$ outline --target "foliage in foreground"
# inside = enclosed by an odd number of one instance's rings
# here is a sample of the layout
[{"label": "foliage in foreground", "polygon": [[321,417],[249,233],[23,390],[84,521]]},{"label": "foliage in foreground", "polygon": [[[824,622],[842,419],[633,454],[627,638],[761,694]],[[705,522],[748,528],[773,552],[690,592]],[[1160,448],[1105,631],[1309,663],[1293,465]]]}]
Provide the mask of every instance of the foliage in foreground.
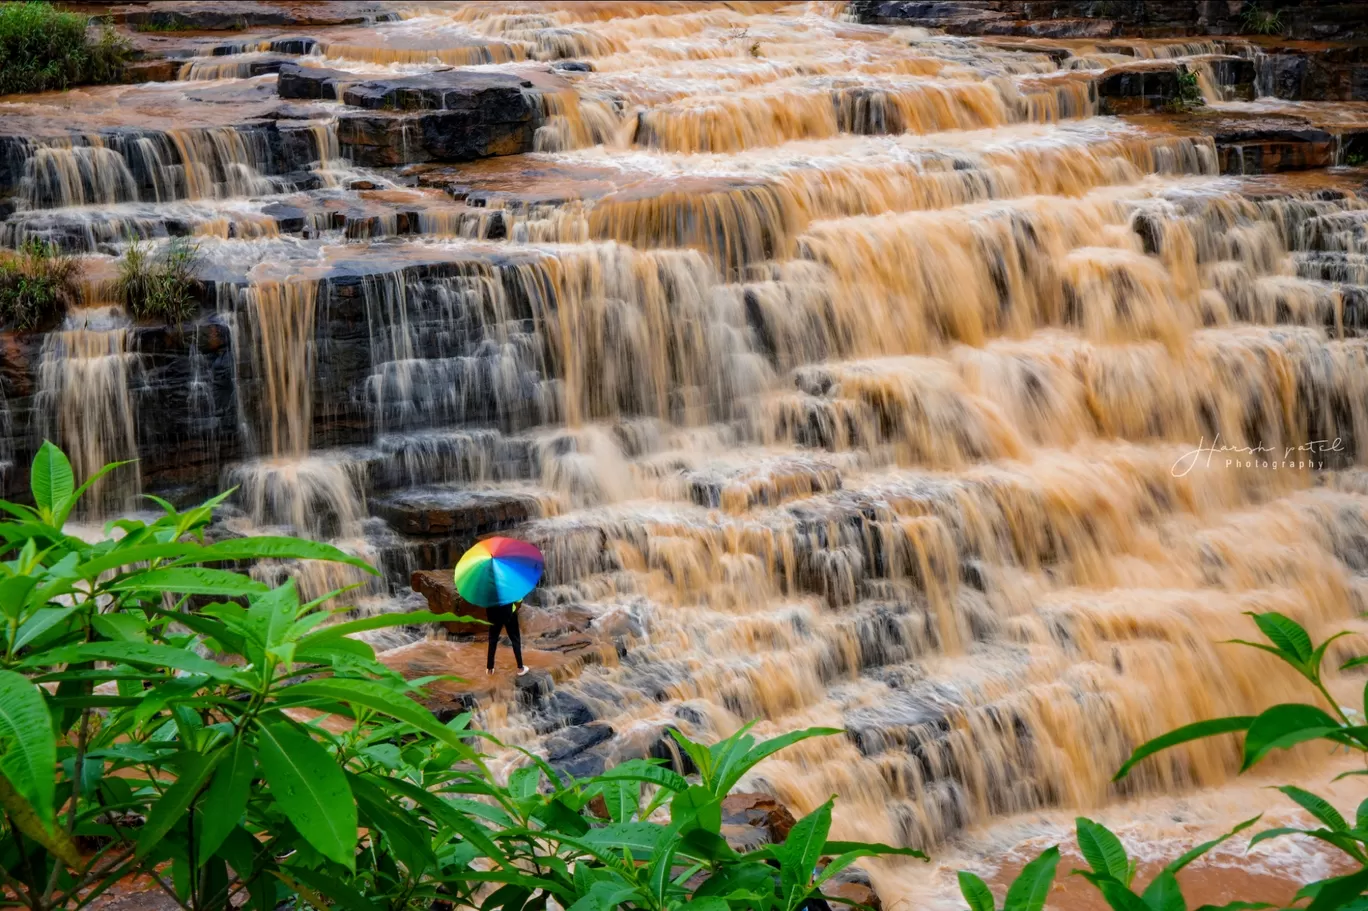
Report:
[{"label": "foliage in foreground", "polygon": [[785,843],[737,854],[720,835],[722,798],[753,765],[787,745],[836,731],[810,728],[757,744],[746,729],[711,747],[675,735],[700,772],[694,782],[652,760],[631,760],[587,781],[563,776],[533,754],[503,782],[491,773],[468,715],[443,724],[414,698],[426,680],[406,681],[377,661],[371,648],[348,634],[386,626],[452,619],[425,613],[347,619],[326,605],[343,591],[303,604],[292,582],[273,589],[223,565],[262,559],[320,559],[369,566],[329,545],[280,536],[206,542],[203,533],[221,496],[182,513],[163,500],[156,520],[115,519],[94,544],[69,535],[63,527],[84,492],[113,464],[77,488],[67,459],[46,442],[31,467],[32,507],[2,501],[0,584],[0,810],[0,905],[42,911],[84,908],[129,875],[144,874],[186,911],[273,911],[282,900],[303,908],[385,911],[434,908],[545,909],[550,899],[571,910],[798,911],[859,856],[919,853],[906,849],[829,840],[831,801],[797,822]]},{"label": "foliage in foreground", "polygon": [[160,252],[154,252],[149,245],[132,238],[119,265],[116,294],[125,311],[136,318],[162,320],[169,324],[181,323],[193,315],[197,308],[197,292],[199,284],[196,274],[198,262],[198,247],[182,238],[174,238]]},{"label": "foliage in foreground", "polygon": [[[1341,707],[1325,687],[1321,668],[1330,643],[1348,633],[1341,632],[1315,646],[1304,628],[1279,612],[1250,614],[1267,643],[1235,641],[1239,644],[1269,652],[1298,671],[1335,711],[1333,715],[1311,702],[1278,704],[1255,716],[1237,716],[1197,722],[1168,733],[1139,746],[1114,777],[1123,779],[1136,764],[1168,748],[1196,740],[1244,732],[1241,772],[1247,770],[1275,751],[1318,739],[1368,757],[1368,726],[1360,721],[1366,716]],[[1277,827],[1258,832],[1249,840],[1249,849],[1268,839],[1291,835],[1315,838],[1343,853],[1359,870],[1306,884],[1295,896],[1293,907],[1299,911],[1365,911],[1368,907],[1368,798],[1358,805],[1352,824],[1325,798],[1291,784],[1278,789],[1320,823],[1318,828]],[[1096,822],[1079,817],[1076,837],[1089,869],[1073,871],[1091,882],[1112,911],[1188,911],[1176,872],[1226,840],[1256,823],[1259,817],[1246,820],[1221,837],[1195,847],[1165,867],[1138,893],[1133,885],[1136,869],[1116,835]],[[1056,845],[1026,866],[1007,892],[1003,911],[1040,911],[1054,879],[1059,853]],[[983,881],[970,872],[959,873],[961,891],[971,911],[995,911],[994,898]],[[1197,911],[1247,911],[1276,907],[1254,896],[1222,906],[1203,905]],[[1368,665],[1368,655],[1350,660],[1340,670]],[[1368,762],[1363,769],[1344,773],[1337,778],[1368,775]]]},{"label": "foliage in foreground", "polygon": [[37,238],[28,238],[16,253],[0,253],[0,322],[15,329],[27,331],[58,322],[79,297],[78,269],[76,259],[62,255],[46,242]]},{"label": "foliage in foreground", "polygon": [[105,27],[95,39],[87,33],[87,17],[76,13],[60,11],[47,2],[15,2],[0,5],[0,95],[62,89],[75,85],[118,81],[130,52],[128,45],[110,28]]}]

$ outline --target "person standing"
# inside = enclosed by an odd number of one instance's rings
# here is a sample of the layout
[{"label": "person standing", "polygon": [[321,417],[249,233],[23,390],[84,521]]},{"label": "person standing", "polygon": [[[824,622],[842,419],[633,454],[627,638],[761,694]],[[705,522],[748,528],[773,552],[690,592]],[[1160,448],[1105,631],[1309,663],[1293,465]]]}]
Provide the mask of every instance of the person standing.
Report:
[{"label": "person standing", "polygon": [[506,631],[510,640],[518,670],[518,676],[526,675],[530,669],[523,664],[519,623],[517,610],[523,602],[519,601],[508,605],[500,605],[487,608],[487,619],[489,626],[487,665],[487,675],[493,675],[496,655],[501,631]]}]

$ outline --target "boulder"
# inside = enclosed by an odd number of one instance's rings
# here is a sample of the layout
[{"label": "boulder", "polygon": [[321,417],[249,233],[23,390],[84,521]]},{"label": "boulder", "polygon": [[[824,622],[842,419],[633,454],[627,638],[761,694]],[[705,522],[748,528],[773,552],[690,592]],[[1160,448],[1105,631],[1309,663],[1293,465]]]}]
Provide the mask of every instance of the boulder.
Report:
[{"label": "boulder", "polygon": [[728,795],[722,802],[722,834],[737,851],[753,850],[761,845],[782,843],[786,838],[797,820],[787,808],[773,797],[762,793],[741,792]]},{"label": "boulder", "polygon": [[533,83],[514,74],[452,69],[406,77],[380,79],[357,82],[352,74],[341,96],[344,103],[368,110],[393,110],[404,111],[455,110],[478,111],[486,122],[502,122],[520,120],[527,112],[527,102],[522,89],[533,87]]},{"label": "boulder", "polygon": [[426,487],[402,491],[376,500],[373,504],[374,512],[402,534],[421,536],[453,536],[474,538],[494,531],[505,530],[541,515],[540,504],[531,494],[494,490],[475,490],[451,487]]},{"label": "boulder", "polygon": [[546,758],[552,762],[560,762],[568,759],[610,739],[614,732],[610,726],[599,721],[565,728],[545,739]]}]

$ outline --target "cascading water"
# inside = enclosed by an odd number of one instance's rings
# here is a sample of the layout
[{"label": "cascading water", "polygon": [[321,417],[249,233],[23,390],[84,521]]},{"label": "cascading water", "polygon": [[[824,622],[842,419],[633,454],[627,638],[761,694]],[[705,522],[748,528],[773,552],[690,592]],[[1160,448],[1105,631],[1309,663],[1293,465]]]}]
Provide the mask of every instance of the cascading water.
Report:
[{"label": "cascading water", "polygon": [[[364,172],[349,163],[398,113],[346,127],[349,106],[326,100],[268,118],[274,76],[252,74],[279,49],[269,36],[186,62],[178,84],[110,89],[115,115],[24,139],[6,245],[41,236],[101,259],[132,237],[196,234],[220,311],[149,355],[137,352],[127,320],[66,326],[43,342],[35,404],[4,390],[12,413],[30,407],[83,471],[139,453],[140,430],[174,419],[147,403],[165,350],[187,346],[186,411],[225,415],[196,445],[224,450],[219,480],[238,486],[236,532],[288,527],[370,556],[387,574],[364,591],[360,610],[403,609],[409,569],[445,569],[477,533],[462,511],[489,516],[544,548],[548,575],[533,610],[586,615],[604,647],[558,673],[557,692],[614,728],[612,740],[570,760],[585,769],[654,749],[667,725],[719,736],[756,717],[768,731],[832,723],[848,736],[807,742],[760,766],[750,781],[804,813],[836,793],[836,834],[976,855],[1019,842],[1078,809],[1151,821],[1197,787],[1228,786],[1240,763],[1232,742],[1204,741],[1113,785],[1109,777],[1137,743],[1181,724],[1277,703],[1294,683],[1271,659],[1215,643],[1249,634],[1242,611],[1279,609],[1321,633],[1363,628],[1368,514],[1362,443],[1368,430],[1368,203],[1341,187],[1222,176],[1215,141],[1150,118],[1097,117],[1096,71],[1134,57],[1188,60],[1210,102],[1226,103],[1213,42],[1077,46],[1063,63],[1036,48],[849,23],[836,3],[584,4],[551,2],[440,7],[375,27],[335,29],[301,45],[300,63],[347,71],[346,85],[471,67],[527,75],[537,121],[525,156]],[[943,874],[877,861],[869,866],[887,907],[939,906]],[[542,750],[564,714],[496,702],[481,705],[482,721],[504,739]],[[261,575],[297,574],[311,597],[360,580],[353,572],[271,565]],[[147,470],[103,499],[108,512],[162,481]],[[236,91],[244,108],[234,124],[213,120]],[[423,142],[423,121],[404,121],[394,135]],[[171,96],[193,123],[158,115]],[[138,127],[109,129],[120,104]]]}]

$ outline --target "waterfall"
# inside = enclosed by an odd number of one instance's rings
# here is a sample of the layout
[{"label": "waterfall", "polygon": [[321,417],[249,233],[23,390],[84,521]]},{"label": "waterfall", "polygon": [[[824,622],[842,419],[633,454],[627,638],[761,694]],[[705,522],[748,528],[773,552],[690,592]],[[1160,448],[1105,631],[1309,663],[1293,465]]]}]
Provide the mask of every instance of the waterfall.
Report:
[{"label": "waterfall", "polygon": [[[853,22],[833,3],[542,3],[414,9],[401,21],[206,45],[172,84],[83,88],[40,114],[6,103],[0,245],[38,238],[83,256],[93,283],[106,280],[129,238],[194,238],[213,307],[179,328],[84,308],[54,331],[4,334],[5,460],[52,436],[84,475],[109,459],[142,459],[95,494],[102,517],[133,508],[141,491],[190,501],[212,487],[237,487],[214,533],[291,532],[333,542],[378,564],[382,578],[312,563],[253,566],[259,579],[297,577],[307,598],[359,582],[357,613],[412,609],[411,570],[445,571],[482,534],[513,533],[544,549],[547,578],[528,606],[546,627],[526,637],[556,675],[552,701],[454,688],[502,740],[549,755],[563,727],[594,717],[614,736],[554,762],[575,774],[662,750],[670,726],[713,738],[758,718],[763,733],[832,724],[846,736],[808,740],[762,765],[743,783],[805,813],[837,794],[833,835],[992,857],[1081,812],[1129,818],[1158,855],[1272,804],[1236,781],[1241,759],[1227,739],[1187,745],[1113,785],[1110,776],[1138,743],[1182,724],[1284,702],[1296,681],[1255,651],[1218,644],[1250,635],[1246,611],[1281,610],[1323,637],[1363,626],[1368,596],[1368,203],[1355,172],[1252,173],[1293,160],[1194,126],[1274,103],[1235,101],[1227,42],[968,37]],[[1101,116],[1103,72],[1139,58],[1147,73],[1195,72],[1214,113]],[[256,71],[268,55],[341,70],[337,86],[383,83],[405,100],[388,110],[288,97]],[[478,135],[516,113],[520,134],[488,160],[393,165],[441,134]],[[868,866],[888,908],[945,892],[935,870],[882,859]],[[426,626],[395,631],[377,644],[476,657],[480,646]],[[486,110],[464,81],[515,74],[513,112]],[[1336,760],[1293,753],[1279,773],[1317,776]],[[1332,693],[1358,691],[1362,679],[1332,674]]]}]

